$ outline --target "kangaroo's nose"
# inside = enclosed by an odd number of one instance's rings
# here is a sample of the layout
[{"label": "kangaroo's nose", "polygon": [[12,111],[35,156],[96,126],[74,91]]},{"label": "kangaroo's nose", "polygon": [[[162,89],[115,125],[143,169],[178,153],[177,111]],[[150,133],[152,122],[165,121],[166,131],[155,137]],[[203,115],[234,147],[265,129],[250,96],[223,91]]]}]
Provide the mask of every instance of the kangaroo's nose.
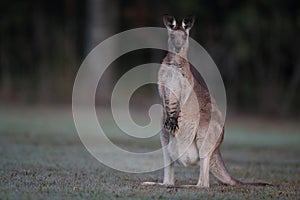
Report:
[{"label": "kangaroo's nose", "polygon": [[176,47],[179,48],[183,45],[179,42],[181,41],[176,41],[175,44]]}]

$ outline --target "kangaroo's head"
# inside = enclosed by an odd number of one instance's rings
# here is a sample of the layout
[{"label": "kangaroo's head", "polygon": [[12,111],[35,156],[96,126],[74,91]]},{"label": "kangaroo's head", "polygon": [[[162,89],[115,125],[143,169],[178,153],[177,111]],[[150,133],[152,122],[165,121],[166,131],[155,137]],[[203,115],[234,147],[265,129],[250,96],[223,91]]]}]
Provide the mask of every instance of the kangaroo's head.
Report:
[{"label": "kangaroo's head", "polygon": [[177,22],[175,18],[173,16],[165,15],[163,18],[164,25],[165,25],[168,31],[168,47],[169,51],[173,51],[177,53],[178,54],[186,54],[189,44],[188,42],[189,32],[193,25],[195,20],[194,16],[190,16],[186,17],[182,20],[181,24]]}]

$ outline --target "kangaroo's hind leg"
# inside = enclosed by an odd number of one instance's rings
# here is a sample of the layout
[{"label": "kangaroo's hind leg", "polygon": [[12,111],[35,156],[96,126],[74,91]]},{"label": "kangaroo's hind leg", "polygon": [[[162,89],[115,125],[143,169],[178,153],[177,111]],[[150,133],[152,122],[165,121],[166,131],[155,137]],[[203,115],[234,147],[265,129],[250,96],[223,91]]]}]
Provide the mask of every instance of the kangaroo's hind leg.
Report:
[{"label": "kangaroo's hind leg", "polygon": [[209,187],[209,166],[211,157],[211,153],[209,153],[206,157],[202,158],[200,158],[200,170],[199,177],[197,185],[199,187]]},{"label": "kangaroo's hind leg", "polygon": [[149,186],[174,186],[175,182],[174,177],[174,164],[171,159],[168,152],[167,147],[169,143],[169,138],[170,136],[167,130],[163,128],[160,134],[160,138],[162,146],[164,161],[164,176],[163,183],[151,182],[146,182],[142,183],[142,185]]},{"label": "kangaroo's hind leg", "polygon": [[163,184],[166,185],[170,186],[174,185],[175,182],[174,177],[174,163],[173,163],[169,154],[167,148],[169,142],[169,138],[170,136],[168,132],[163,128],[161,132],[160,138],[162,146],[164,161],[164,175]]}]

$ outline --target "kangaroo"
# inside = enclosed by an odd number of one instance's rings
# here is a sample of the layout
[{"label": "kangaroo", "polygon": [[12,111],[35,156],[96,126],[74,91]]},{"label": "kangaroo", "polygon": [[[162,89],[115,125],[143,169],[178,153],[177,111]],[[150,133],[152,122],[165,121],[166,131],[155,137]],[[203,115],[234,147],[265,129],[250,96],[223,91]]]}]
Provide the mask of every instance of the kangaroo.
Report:
[{"label": "kangaroo", "polygon": [[[160,135],[161,144],[163,148],[164,166],[164,174],[163,183],[148,182],[144,182],[143,185],[161,185],[170,187],[174,187],[175,182],[174,177],[174,163],[175,161],[185,166],[196,165],[200,165],[200,172],[197,185],[183,185],[177,187],[195,187],[200,188],[205,187],[209,187],[209,171],[222,183],[230,186],[241,185],[247,185],[262,186],[271,184],[258,182],[252,183],[244,183],[232,177],[226,168],[219,148],[223,140],[224,134],[224,128],[221,120],[222,114],[218,108],[214,100],[206,89],[198,83],[191,72],[187,56],[189,44],[189,33],[194,24],[195,18],[191,16],[184,18],[181,24],[178,24],[173,16],[164,15],[163,20],[168,32],[168,47],[169,51],[163,61],[158,73],[158,88],[163,106],[163,118],[162,129]],[[207,153],[200,152],[202,146],[209,142],[212,148],[208,148]],[[207,135],[213,135],[209,141],[205,139]],[[209,129],[209,123],[212,123],[213,127]]]}]

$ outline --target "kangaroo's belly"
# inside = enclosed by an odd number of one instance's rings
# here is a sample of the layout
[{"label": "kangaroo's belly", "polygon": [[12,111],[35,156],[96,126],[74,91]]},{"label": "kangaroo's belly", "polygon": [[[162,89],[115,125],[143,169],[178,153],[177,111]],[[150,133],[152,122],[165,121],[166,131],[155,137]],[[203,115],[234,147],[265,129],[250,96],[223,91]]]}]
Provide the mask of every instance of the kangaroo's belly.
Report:
[{"label": "kangaroo's belly", "polygon": [[198,150],[196,146],[195,141],[188,145],[181,142],[173,138],[170,142],[168,147],[168,151],[171,158],[174,162],[176,162],[175,161],[184,166],[195,165],[199,164],[199,155]]}]

